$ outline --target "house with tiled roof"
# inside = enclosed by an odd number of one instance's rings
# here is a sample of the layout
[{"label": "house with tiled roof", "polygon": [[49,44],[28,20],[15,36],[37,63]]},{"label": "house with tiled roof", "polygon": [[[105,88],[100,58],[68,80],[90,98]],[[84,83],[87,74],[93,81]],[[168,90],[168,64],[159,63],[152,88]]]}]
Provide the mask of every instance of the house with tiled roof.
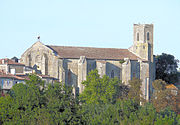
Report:
[{"label": "house with tiled roof", "polygon": [[52,84],[56,82],[57,81],[58,83],[58,79],[50,76],[49,75],[37,74],[37,76],[41,78],[45,83],[45,87],[47,84]]},{"label": "house with tiled roof", "polygon": [[166,84],[166,89],[170,89],[173,94],[176,95],[178,94],[178,88],[173,84],[168,84],[167,86]]},{"label": "house with tiled roof", "polygon": [[10,90],[13,86],[14,85],[20,83],[24,83],[24,81],[25,79],[21,77],[8,73],[3,72],[5,71],[0,71],[0,83],[1,93],[5,93]]},{"label": "house with tiled roof", "polygon": [[5,59],[0,59],[0,70],[4,71],[6,73],[16,74],[20,74],[24,73],[24,69],[25,65],[21,63],[19,63],[7,58],[3,58]]},{"label": "house with tiled roof", "polygon": [[[18,58],[14,57],[11,59],[6,58],[4,59],[0,59],[0,87],[2,91],[2,93],[5,93],[10,90],[13,86],[14,85],[18,83],[25,83],[25,80],[29,80],[29,79],[28,75],[34,73],[43,80],[44,80],[47,85],[48,83],[53,84],[54,82],[59,80],[48,75],[44,75],[35,68],[29,66],[25,66],[24,64],[18,62]],[[39,74],[37,74],[37,73],[41,73]]]},{"label": "house with tiled roof", "polygon": [[130,48],[126,49],[114,48],[106,48],[86,47],[64,46],[50,45],[46,45],[40,42],[40,37],[38,37],[38,41],[35,43],[23,53],[21,57],[20,62],[26,65],[26,66],[35,67],[44,75],[48,75],[57,79],[61,82],[71,86],[76,90],[75,95],[82,92],[84,90],[84,86],[80,83],[86,79],[86,77],[91,70],[97,69],[100,76],[106,75],[112,78],[116,77],[121,80],[125,84],[127,85],[129,80],[131,80],[134,76],[142,80],[142,86],[141,88],[145,99],[149,100],[152,89],[152,83],[155,78],[155,66],[153,52],[153,24],[134,24],[133,44]]},{"label": "house with tiled roof", "polygon": [[[47,85],[47,84],[52,84],[55,83],[56,81],[58,82],[58,79],[55,78],[48,75],[39,74],[35,73],[37,77],[37,76],[40,78],[45,82],[45,85]],[[17,76],[22,78],[26,80],[29,80],[29,76],[28,76],[29,74],[19,74]],[[30,73],[31,74],[31,73]]]}]

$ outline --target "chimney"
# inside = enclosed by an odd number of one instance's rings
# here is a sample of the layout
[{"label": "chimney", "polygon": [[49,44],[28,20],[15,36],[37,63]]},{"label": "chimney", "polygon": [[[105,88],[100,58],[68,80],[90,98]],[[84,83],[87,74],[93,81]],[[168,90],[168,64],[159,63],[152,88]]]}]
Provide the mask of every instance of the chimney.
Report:
[{"label": "chimney", "polygon": [[16,70],[15,69],[11,69],[11,72],[10,70],[11,74],[15,75],[16,74]]},{"label": "chimney", "polygon": [[2,61],[2,64],[6,63],[5,62],[4,58]]}]

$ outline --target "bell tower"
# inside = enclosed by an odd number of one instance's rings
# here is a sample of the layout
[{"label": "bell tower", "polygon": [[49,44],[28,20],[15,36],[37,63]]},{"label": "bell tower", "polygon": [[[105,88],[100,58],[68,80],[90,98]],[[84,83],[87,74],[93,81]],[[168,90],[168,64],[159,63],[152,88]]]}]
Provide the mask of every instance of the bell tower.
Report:
[{"label": "bell tower", "polygon": [[153,54],[153,24],[134,24],[133,31],[133,45],[129,48],[129,52],[130,51],[135,54],[135,55],[139,57],[137,64],[139,64],[139,74],[141,81],[142,79],[142,84],[141,88],[145,99],[148,100],[150,99],[152,92],[152,82],[154,81],[155,77],[155,65]]},{"label": "bell tower", "polygon": [[152,62],[153,62],[153,24],[134,24],[133,34],[133,38],[134,44],[130,49],[132,51],[137,55],[143,59],[148,60]]}]

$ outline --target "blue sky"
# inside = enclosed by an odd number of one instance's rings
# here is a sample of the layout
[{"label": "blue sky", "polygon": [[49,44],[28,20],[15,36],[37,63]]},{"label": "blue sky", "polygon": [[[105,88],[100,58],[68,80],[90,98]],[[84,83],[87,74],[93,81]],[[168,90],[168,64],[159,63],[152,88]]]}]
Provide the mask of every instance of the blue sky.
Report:
[{"label": "blue sky", "polygon": [[133,23],[154,23],[154,54],[168,53],[174,55],[178,59],[180,59],[180,49],[179,45],[180,41],[180,0],[0,0],[0,58],[4,58],[6,57],[10,58],[14,56],[20,57],[22,53],[34,43],[37,41],[36,38],[39,34],[41,37],[41,41],[45,44],[51,45],[74,46],[106,47],[109,48],[129,48],[133,42]]}]

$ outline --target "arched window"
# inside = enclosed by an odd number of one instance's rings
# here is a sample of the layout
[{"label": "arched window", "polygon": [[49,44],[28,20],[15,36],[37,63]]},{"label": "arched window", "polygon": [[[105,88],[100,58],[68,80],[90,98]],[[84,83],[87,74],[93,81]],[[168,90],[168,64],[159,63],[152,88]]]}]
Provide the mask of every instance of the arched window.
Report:
[{"label": "arched window", "polygon": [[139,41],[139,33],[137,33],[137,41]]},{"label": "arched window", "polygon": [[114,78],[114,71],[112,69],[111,74],[111,78]]},{"label": "arched window", "polygon": [[150,36],[148,35],[150,35],[148,31],[147,34],[147,40],[150,40]]}]

